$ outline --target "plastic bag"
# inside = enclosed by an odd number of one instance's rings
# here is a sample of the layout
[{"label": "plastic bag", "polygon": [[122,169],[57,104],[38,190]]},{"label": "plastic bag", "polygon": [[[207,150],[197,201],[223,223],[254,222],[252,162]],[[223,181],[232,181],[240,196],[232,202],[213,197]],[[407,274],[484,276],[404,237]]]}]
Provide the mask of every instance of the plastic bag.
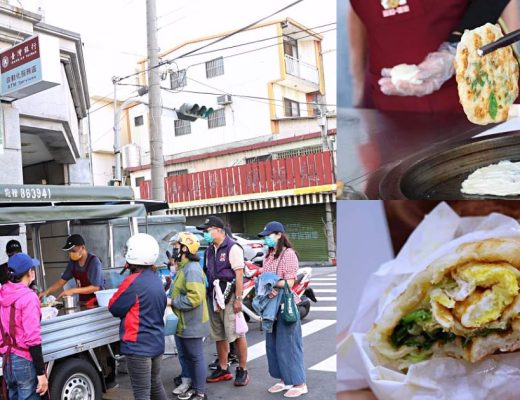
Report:
[{"label": "plastic bag", "polygon": [[172,307],[166,307],[165,312],[165,316],[164,320],[165,324],[164,333],[165,336],[170,336],[176,334],[178,322],[178,317],[174,314],[172,309],[170,308]]},{"label": "plastic bag", "polygon": [[248,326],[243,314],[243,312],[238,312],[240,313],[235,314],[235,328],[236,334],[240,336],[246,334],[248,331]]}]

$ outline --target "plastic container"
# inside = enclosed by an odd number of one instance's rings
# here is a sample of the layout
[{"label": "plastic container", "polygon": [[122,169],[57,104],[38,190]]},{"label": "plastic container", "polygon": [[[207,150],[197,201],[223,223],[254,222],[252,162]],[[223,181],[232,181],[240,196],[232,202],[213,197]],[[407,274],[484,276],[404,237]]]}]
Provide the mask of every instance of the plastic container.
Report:
[{"label": "plastic container", "polygon": [[117,290],[118,289],[106,289],[108,290],[104,290],[96,291],[95,293],[97,300],[99,306],[108,306],[109,302],[110,299]]}]

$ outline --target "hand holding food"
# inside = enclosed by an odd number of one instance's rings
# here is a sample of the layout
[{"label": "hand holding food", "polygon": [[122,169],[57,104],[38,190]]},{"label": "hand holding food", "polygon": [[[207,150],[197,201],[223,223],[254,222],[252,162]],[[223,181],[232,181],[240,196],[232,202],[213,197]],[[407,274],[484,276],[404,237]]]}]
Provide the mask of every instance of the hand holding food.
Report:
[{"label": "hand holding food", "polygon": [[382,73],[383,78],[379,80],[380,89],[386,95],[409,96],[416,96],[421,97],[432,93],[440,88],[454,73],[453,61],[454,59],[454,47],[448,44],[443,44],[438,51],[428,54],[424,61],[417,65],[400,64],[391,68],[383,68]]}]

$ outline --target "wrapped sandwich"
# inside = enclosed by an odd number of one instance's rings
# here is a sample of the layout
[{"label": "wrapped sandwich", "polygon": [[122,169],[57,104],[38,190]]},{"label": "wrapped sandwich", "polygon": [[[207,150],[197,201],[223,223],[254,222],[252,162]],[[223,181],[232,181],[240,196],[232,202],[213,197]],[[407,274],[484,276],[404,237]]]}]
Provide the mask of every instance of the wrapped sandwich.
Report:
[{"label": "wrapped sandwich", "polygon": [[379,363],[402,370],[417,362],[438,356],[447,356],[476,362],[491,354],[513,352],[520,348],[520,297],[519,292],[520,270],[520,237],[507,238],[488,239],[462,244],[453,252],[438,259],[412,278],[404,292],[385,308],[381,316],[373,325],[367,336],[368,342]]}]

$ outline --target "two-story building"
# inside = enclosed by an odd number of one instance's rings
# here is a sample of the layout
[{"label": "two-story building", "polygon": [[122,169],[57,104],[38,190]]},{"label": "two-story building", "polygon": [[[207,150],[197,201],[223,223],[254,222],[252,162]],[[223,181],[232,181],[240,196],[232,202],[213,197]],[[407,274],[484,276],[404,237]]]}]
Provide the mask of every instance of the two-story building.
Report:
[{"label": "two-story building", "polygon": [[[286,224],[303,260],[324,261],[334,258],[334,223],[335,181],[334,170],[335,106],[327,104],[321,35],[290,19],[283,19],[260,24],[228,37],[231,31],[182,43],[162,53],[162,60],[172,60],[167,66],[161,67],[163,94],[162,128],[164,157],[167,176],[165,180],[166,194],[172,212],[186,214],[189,224],[195,225],[210,214],[218,214],[227,220],[235,232],[258,233],[269,220],[279,220]],[[141,196],[150,197],[150,155],[148,131],[149,116],[145,104],[129,109],[131,140],[140,152],[125,165],[133,186],[139,187]],[[171,109],[179,109],[185,102],[215,109],[208,119],[182,120]],[[146,73],[139,75],[141,85],[146,86]],[[143,72],[147,69],[146,59],[140,64]],[[202,47],[222,38],[226,39],[198,50]]]},{"label": "two-story building", "polygon": [[0,175],[0,183],[19,184],[92,184],[88,156],[88,132],[83,132],[81,120],[86,117],[90,102],[86,78],[81,39],[80,35],[42,22],[41,15],[24,10],[5,3],[0,3],[0,53],[18,44],[31,37],[38,37],[43,73],[54,77],[53,86],[25,97],[19,93],[14,97],[7,95],[2,97],[0,125],[1,144],[0,161],[2,168]]}]

